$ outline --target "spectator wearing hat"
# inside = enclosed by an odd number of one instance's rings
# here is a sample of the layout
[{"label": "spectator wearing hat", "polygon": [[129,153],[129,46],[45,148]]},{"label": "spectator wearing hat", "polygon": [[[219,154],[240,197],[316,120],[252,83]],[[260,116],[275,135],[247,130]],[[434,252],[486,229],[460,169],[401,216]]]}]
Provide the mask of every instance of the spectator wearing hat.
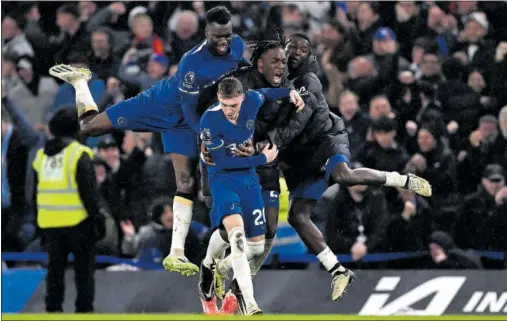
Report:
[{"label": "spectator wearing hat", "polygon": [[21,81],[13,88],[9,91],[8,96],[27,116],[31,124],[40,128],[48,122],[46,116],[56,96],[58,90],[58,86],[55,80],[51,77],[45,77],[38,73],[35,64],[34,58],[30,56],[20,56],[16,62],[16,71]]},{"label": "spectator wearing hat", "polygon": [[486,15],[482,12],[472,12],[467,18],[464,26],[464,30],[459,33],[459,42],[453,52],[458,53],[465,59],[463,59],[469,67],[476,68],[489,69],[490,66],[495,54],[495,48],[492,42],[485,40],[486,35],[488,34],[489,22]]},{"label": "spectator wearing hat", "polygon": [[[368,253],[380,252],[386,249],[386,242],[385,235],[389,217],[386,200],[385,196],[382,189],[370,186],[357,185],[341,188],[337,196],[330,205],[330,209],[334,215],[329,215],[326,230],[326,241],[333,252],[338,253],[351,253],[354,261],[359,261]],[[356,162],[352,164],[352,168],[356,168],[365,167],[361,164]]]},{"label": "spectator wearing hat", "polygon": [[109,77],[116,77],[120,64],[120,60],[113,54],[114,42],[114,37],[112,31],[105,26],[91,32],[91,51],[88,57],[88,65],[91,71],[100,79],[105,83],[106,83]]},{"label": "spectator wearing hat", "polygon": [[429,267],[436,269],[481,269],[482,265],[479,257],[470,252],[468,253],[456,247],[452,238],[446,232],[440,231],[435,231],[430,236],[428,241],[429,245],[429,250],[432,262]]},{"label": "spectator wearing hat", "polygon": [[455,222],[453,230],[453,235],[456,242],[461,248],[488,251],[507,250],[507,218],[503,198],[495,200],[503,188],[503,193],[505,196],[505,171],[499,164],[488,164],[482,174],[481,182],[476,192],[466,197],[463,209],[460,215]]},{"label": "spectator wearing hat", "polygon": [[[378,71],[382,62],[389,56],[387,55],[393,54],[393,51],[398,51],[398,47],[399,45],[397,41],[396,35],[392,29],[388,27],[382,27],[377,29],[373,37],[373,53],[365,56],[373,62],[376,71]],[[404,70],[409,68],[410,64],[404,57],[399,56],[399,60],[398,65],[399,69]]]},{"label": "spectator wearing hat", "polygon": [[426,249],[427,237],[431,233],[432,229],[433,219],[432,210],[426,199],[407,190],[403,189],[397,188],[397,193],[389,202],[391,206],[389,212],[394,214],[389,223],[386,234],[388,247],[390,252],[399,252],[422,251]]},{"label": "spectator wearing hat", "polygon": [[456,190],[457,186],[456,159],[443,137],[445,130],[436,124],[430,123],[421,126],[418,132],[417,137],[418,151],[410,159],[406,166],[406,170],[415,173],[428,180],[432,186],[433,190],[433,194],[430,201],[432,206],[435,210],[436,220],[435,220],[438,227],[443,230],[449,230],[453,221],[457,199],[457,195]]},{"label": "spectator wearing hat", "polygon": [[77,289],[77,296],[75,304],[75,311],[79,313],[93,312],[94,287],[95,242],[103,238],[105,230],[103,210],[100,206],[100,197],[98,192],[92,160],[93,154],[90,149],[82,145],[76,140],[79,130],[76,108],[67,108],[59,111],[52,117],[49,123],[49,128],[54,138],[46,142],[45,146],[39,150],[33,164],[33,168],[36,173],[37,224],[44,234],[48,251],[48,272],[46,278],[46,312],[63,312],[64,288],[64,279],[68,255],[73,252]]},{"label": "spectator wearing hat", "polygon": [[125,57],[119,69],[118,75],[119,79],[129,84],[139,87],[141,91],[147,90],[160,80],[166,76],[169,65],[169,61],[166,56],[158,54],[152,54],[147,65],[146,71],[140,70],[136,64],[134,71],[131,67],[130,57]]},{"label": "spectator wearing hat", "polygon": [[358,47],[356,53],[360,55],[363,55],[371,53],[373,48],[372,44],[373,36],[378,28],[379,29],[382,25],[381,19],[379,15],[379,6],[377,2],[367,2],[365,1],[360,4],[357,17],[359,22],[357,23],[360,41],[358,44]]},{"label": "spectator wearing hat", "polygon": [[479,127],[470,134],[468,143],[462,151],[458,155],[459,165],[460,191],[463,193],[472,193],[481,179],[481,174],[484,170],[487,164],[503,164],[506,162],[505,153],[507,147],[507,143],[501,134],[498,125],[498,121],[496,117],[492,115],[486,115],[479,118]]},{"label": "spectator wearing hat", "polygon": [[25,55],[33,57],[34,55],[34,51],[31,45],[26,38],[23,31],[26,25],[26,20],[23,15],[19,12],[15,12],[7,15],[3,18],[2,23],[2,29],[1,33],[2,41],[2,54],[8,53],[13,54],[19,56]]},{"label": "spectator wearing hat", "polygon": [[83,55],[88,53],[90,49],[90,39],[84,23],[79,20],[80,15],[77,7],[73,4],[65,4],[58,8],[56,16],[56,23],[60,29],[60,34],[57,39],[53,39],[52,44],[56,53],[54,56],[54,63],[63,63],[68,64],[72,62],[69,59],[71,55],[77,53]]}]

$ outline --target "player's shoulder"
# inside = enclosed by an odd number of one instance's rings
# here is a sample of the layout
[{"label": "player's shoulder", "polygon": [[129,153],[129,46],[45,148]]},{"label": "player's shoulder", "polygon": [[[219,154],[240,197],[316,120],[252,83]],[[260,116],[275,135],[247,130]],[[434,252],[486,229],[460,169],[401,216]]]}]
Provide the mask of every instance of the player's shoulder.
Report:
[{"label": "player's shoulder", "polygon": [[180,66],[192,67],[191,66],[192,64],[201,61],[206,49],[206,40],[203,40],[197,45],[185,53],[182,58],[180,62]]},{"label": "player's shoulder", "polygon": [[216,104],[208,108],[204,113],[201,118],[201,124],[212,124],[210,125],[216,124],[219,119],[220,114],[221,110],[220,106],[217,102]]},{"label": "player's shoulder", "polygon": [[245,91],[245,100],[264,100],[264,96],[258,91],[254,89],[250,89]]}]

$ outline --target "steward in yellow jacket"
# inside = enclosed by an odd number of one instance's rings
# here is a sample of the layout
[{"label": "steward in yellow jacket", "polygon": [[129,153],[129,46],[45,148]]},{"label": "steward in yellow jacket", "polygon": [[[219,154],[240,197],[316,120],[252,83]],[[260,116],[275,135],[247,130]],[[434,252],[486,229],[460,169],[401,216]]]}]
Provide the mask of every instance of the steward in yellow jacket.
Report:
[{"label": "steward in yellow jacket", "polygon": [[54,138],[46,142],[45,146],[38,151],[32,165],[36,173],[36,185],[37,223],[43,234],[48,253],[48,272],[46,278],[46,312],[63,312],[62,306],[64,297],[64,278],[68,255],[72,253],[74,257],[74,265],[77,293],[75,312],[92,312],[95,288],[94,280],[95,260],[95,243],[105,235],[104,217],[100,205],[100,198],[97,186],[94,167],[92,162],[93,154],[89,148],[79,143],[77,139],[80,128],[78,122],[77,112],[75,108],[67,108],[58,111],[49,122],[49,129]]}]

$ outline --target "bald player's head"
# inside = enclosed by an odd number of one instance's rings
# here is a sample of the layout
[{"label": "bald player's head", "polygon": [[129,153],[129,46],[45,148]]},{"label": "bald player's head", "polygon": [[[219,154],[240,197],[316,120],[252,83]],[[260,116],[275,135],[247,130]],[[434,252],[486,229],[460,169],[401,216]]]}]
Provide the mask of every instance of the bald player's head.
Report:
[{"label": "bald player's head", "polygon": [[358,57],[354,59],[349,63],[349,66],[348,71],[350,79],[354,79],[364,77],[373,76],[375,75],[375,71],[373,63],[368,59],[364,57]]}]

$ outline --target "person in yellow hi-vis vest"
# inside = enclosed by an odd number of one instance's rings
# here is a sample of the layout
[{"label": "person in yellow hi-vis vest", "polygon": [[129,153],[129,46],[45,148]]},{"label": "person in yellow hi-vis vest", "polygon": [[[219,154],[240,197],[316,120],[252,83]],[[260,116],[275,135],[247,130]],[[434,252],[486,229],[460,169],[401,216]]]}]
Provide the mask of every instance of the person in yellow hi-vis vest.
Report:
[{"label": "person in yellow hi-vis vest", "polygon": [[63,312],[62,306],[64,297],[64,277],[68,256],[71,252],[74,256],[74,265],[77,294],[75,305],[75,312],[92,312],[95,289],[94,277],[95,263],[95,242],[104,237],[105,229],[104,217],[102,212],[93,163],[93,155],[92,150],[76,141],[80,129],[76,108],[66,108],[56,112],[49,123],[49,129],[54,138],[46,142],[45,146],[38,151],[32,165],[36,173],[36,185],[37,223],[43,234],[43,238],[48,252],[48,272],[46,278],[46,311],[51,312]]}]

